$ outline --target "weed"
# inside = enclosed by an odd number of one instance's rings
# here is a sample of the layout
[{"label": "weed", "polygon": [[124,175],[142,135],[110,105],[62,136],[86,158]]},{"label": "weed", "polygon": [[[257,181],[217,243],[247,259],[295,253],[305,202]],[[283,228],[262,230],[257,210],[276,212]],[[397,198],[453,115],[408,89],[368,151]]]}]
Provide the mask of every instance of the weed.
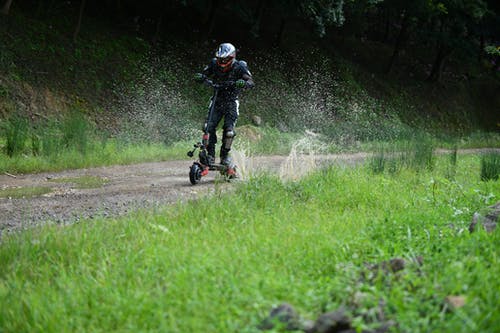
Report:
[{"label": "weed", "polygon": [[498,180],[500,173],[500,153],[496,152],[489,152],[491,153],[486,153],[481,156],[481,175],[480,173],[481,180],[485,181],[494,180]]}]

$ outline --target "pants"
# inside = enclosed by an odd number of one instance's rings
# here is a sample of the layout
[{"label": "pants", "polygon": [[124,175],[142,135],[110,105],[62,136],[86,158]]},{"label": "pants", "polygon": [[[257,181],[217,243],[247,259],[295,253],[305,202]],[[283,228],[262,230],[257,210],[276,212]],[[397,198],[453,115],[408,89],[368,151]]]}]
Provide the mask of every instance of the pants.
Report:
[{"label": "pants", "polygon": [[[239,113],[239,100],[217,100],[212,114],[211,119],[207,119],[207,130],[209,134],[209,140],[207,150],[208,154],[215,157],[215,147],[217,140],[216,130],[223,117],[224,118],[223,127],[223,144],[221,148],[221,158],[226,157],[231,148],[232,140],[227,140],[226,135],[229,131],[233,131],[237,121]],[[209,103],[211,108],[213,101]]]}]

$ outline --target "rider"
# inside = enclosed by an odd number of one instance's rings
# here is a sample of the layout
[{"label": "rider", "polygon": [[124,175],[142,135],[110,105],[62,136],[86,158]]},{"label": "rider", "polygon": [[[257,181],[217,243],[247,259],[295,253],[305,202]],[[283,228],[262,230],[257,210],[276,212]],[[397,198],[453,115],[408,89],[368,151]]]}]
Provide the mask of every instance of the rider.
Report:
[{"label": "rider", "polygon": [[[254,81],[245,61],[236,59],[236,49],[231,43],[224,43],[219,45],[214,57],[211,61],[204,69],[202,73],[197,73],[195,77],[197,81],[202,82],[207,78],[211,78],[215,84],[224,84],[225,86],[219,90],[211,119],[207,119],[205,124],[207,132],[209,133],[209,140],[207,148],[209,163],[213,164],[215,160],[215,146],[217,142],[216,129],[222,118],[224,118],[222,144],[220,151],[221,164],[230,165],[231,161],[229,154],[235,133],[235,127],[239,113],[239,106],[238,95],[244,89],[252,88],[254,85]],[[212,98],[210,105],[214,102]]]}]

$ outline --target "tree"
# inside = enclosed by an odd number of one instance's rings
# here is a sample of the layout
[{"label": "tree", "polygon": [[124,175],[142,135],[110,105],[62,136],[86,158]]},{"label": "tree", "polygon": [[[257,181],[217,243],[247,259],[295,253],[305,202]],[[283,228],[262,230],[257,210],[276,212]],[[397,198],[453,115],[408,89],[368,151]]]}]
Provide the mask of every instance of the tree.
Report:
[{"label": "tree", "polygon": [[82,19],[85,8],[86,0],[81,0],[80,6],[77,23],[73,35],[73,42],[76,42],[77,38],[81,28]]},{"label": "tree", "polygon": [[6,0],[4,3],[0,12],[4,15],[8,15],[10,10],[10,8],[12,4],[13,0]]},{"label": "tree", "polygon": [[472,49],[473,41],[476,36],[472,36],[473,27],[479,24],[487,12],[487,7],[485,2],[481,0],[443,0],[437,2],[432,0],[428,2],[429,16],[429,21],[433,23],[434,29],[430,30],[430,37],[434,41],[435,49],[435,58],[429,75],[427,81],[440,82],[445,62],[454,49],[460,48],[465,49]]},{"label": "tree", "polygon": [[319,37],[325,37],[327,27],[333,25],[342,26],[345,20],[344,13],[344,0],[310,0],[308,1],[303,1],[301,5],[301,10],[305,16],[313,22],[316,32]]}]

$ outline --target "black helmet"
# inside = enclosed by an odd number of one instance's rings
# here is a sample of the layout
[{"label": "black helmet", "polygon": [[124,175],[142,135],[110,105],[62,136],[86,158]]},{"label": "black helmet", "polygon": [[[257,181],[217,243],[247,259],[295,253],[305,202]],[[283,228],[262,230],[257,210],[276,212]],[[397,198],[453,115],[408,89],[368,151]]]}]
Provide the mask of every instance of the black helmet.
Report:
[{"label": "black helmet", "polygon": [[217,65],[224,71],[225,71],[229,70],[232,66],[234,62],[236,54],[236,50],[234,46],[230,43],[222,43],[224,44],[220,44],[215,54]]}]

